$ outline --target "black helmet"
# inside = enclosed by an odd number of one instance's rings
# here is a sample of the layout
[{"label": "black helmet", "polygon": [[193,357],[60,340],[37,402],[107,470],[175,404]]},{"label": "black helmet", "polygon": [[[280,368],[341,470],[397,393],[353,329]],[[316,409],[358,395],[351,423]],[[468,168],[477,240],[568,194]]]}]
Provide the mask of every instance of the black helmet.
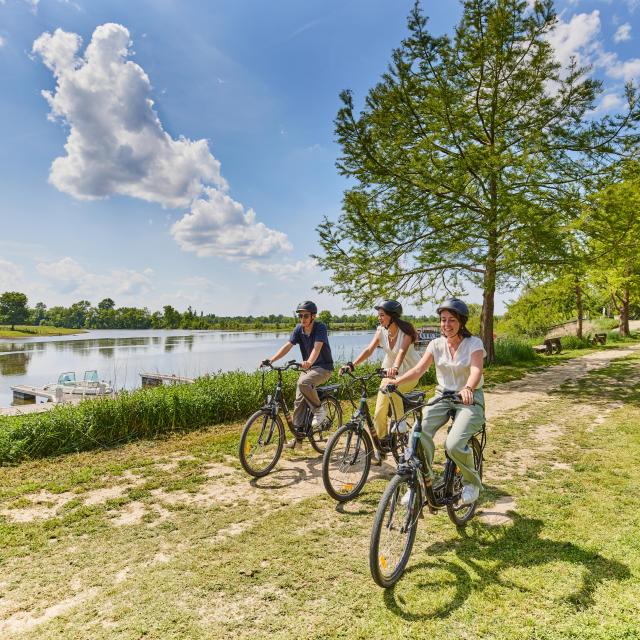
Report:
[{"label": "black helmet", "polygon": [[402,314],[403,309],[401,303],[395,300],[386,300],[373,307],[377,310],[382,309],[385,313],[394,318],[399,318]]},{"label": "black helmet", "polygon": [[469,314],[469,310],[466,304],[461,300],[457,298],[449,298],[444,301],[438,306],[437,311],[439,316],[443,310],[451,311],[458,315],[464,324],[468,320]]},{"label": "black helmet", "polygon": [[312,314],[317,314],[317,307],[315,303],[307,300],[299,303],[296,308],[296,313],[302,311],[306,311]]}]

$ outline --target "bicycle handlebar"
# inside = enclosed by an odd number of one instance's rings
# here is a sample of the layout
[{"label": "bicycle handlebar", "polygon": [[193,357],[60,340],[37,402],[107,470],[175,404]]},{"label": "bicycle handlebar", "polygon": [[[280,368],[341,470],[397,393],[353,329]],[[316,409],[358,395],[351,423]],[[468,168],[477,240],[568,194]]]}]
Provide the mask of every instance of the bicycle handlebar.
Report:
[{"label": "bicycle handlebar", "polygon": [[345,371],[343,375],[347,375],[355,381],[366,382],[375,376],[378,376],[382,378],[386,377],[386,370],[382,369],[383,368],[379,368],[369,374],[364,376],[358,376],[354,375],[352,371]]},{"label": "bicycle handlebar", "polygon": [[[451,399],[458,403],[463,404],[462,398],[460,393],[452,391],[444,391],[441,395],[426,403],[422,406],[432,406],[446,399]],[[399,391],[396,385],[390,384],[385,387],[382,392],[389,395],[394,392],[404,400],[410,401],[403,393]]]},{"label": "bicycle handlebar", "polygon": [[263,369],[268,368],[272,370],[279,371],[284,371],[290,369],[300,369],[302,365],[295,360],[292,360],[281,366],[275,366],[269,361],[263,361],[259,367]]}]

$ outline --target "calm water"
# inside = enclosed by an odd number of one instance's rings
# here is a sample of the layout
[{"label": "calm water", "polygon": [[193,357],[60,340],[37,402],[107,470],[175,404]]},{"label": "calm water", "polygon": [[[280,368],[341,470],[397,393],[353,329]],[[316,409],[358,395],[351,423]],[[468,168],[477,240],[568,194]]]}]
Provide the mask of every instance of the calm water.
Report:
[{"label": "calm water", "polygon": [[[116,389],[140,387],[140,372],[155,372],[194,377],[208,373],[238,369],[253,371],[261,360],[272,355],[288,338],[289,332],[278,333],[164,330],[105,330],[89,332],[73,336],[55,336],[44,338],[32,338],[13,341],[0,341],[0,407],[10,406],[12,399],[11,386],[21,384],[38,386],[57,381],[59,374],[68,371],[75,371],[77,379],[82,379],[85,370],[97,369],[100,379],[111,381]],[[373,332],[330,332],[330,340],[334,359],[344,361],[351,359],[372,339]],[[300,359],[299,347],[294,347],[286,359]]]}]

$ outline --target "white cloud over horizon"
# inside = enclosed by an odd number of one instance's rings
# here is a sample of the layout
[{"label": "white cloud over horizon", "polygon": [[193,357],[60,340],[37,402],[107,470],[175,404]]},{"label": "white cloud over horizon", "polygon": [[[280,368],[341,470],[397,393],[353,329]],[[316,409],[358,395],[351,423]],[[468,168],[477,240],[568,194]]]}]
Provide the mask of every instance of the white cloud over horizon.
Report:
[{"label": "white cloud over horizon", "polygon": [[268,263],[257,261],[247,261],[244,265],[246,269],[257,274],[267,274],[275,277],[280,280],[285,281],[291,280],[319,272],[317,263],[312,258],[306,260],[290,261],[282,261],[275,263]]},{"label": "white cloud over horizon", "polygon": [[52,34],[45,32],[33,43],[33,51],[55,75],[56,90],[42,92],[51,109],[50,118],[60,120],[70,128],[65,148],[66,155],[56,158],[52,163],[49,180],[56,188],[80,200],[91,200],[116,195],[125,195],[157,203],[165,207],[186,207],[201,191],[205,183],[227,188],[220,172],[220,163],[211,154],[206,140],[173,139],[163,128],[153,106],[151,83],[143,68],[128,59],[131,44],[128,30],[120,24],[109,23],[97,27],[83,55],[79,53],[83,41],[78,35],[58,29]]},{"label": "white cloud over horizon", "polygon": [[21,267],[10,261],[0,258],[0,291],[17,290],[17,288],[20,284],[24,275]]},{"label": "white cloud over horizon", "polygon": [[195,252],[199,257],[221,257],[231,259],[262,257],[276,251],[290,251],[293,247],[285,234],[271,229],[256,220],[255,212],[251,209],[245,210],[244,206],[221,191],[213,188],[205,188],[203,197],[194,201],[190,212],[172,225],[171,233],[183,250]]},{"label": "white cloud over horizon", "polygon": [[95,303],[104,298],[121,296],[133,300],[136,296],[148,294],[153,288],[152,280],[153,270],[149,268],[139,271],[129,269],[115,268],[104,274],[91,273],[73,258],[67,256],[57,261],[49,262],[40,262],[35,265],[38,273],[45,277],[49,285],[57,292],[86,298]]}]

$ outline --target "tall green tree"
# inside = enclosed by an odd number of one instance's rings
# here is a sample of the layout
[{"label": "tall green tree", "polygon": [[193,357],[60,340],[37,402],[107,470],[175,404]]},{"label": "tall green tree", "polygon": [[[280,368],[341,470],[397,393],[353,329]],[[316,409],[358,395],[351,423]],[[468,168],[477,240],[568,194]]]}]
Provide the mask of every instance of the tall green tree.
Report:
[{"label": "tall green tree", "polygon": [[577,213],[585,181],[608,165],[624,146],[637,143],[636,121],[638,110],[634,88],[627,86],[628,107],[625,114],[586,119],[602,87],[573,61],[567,69],[561,69],[548,38],[558,21],[551,0],[537,1],[532,11],[522,0],[466,0],[454,36],[433,37],[417,3],[408,19],[408,36],[394,53],[388,70],[368,95],[358,115],[350,90],[341,94],[343,105],[336,118],[336,133],[343,152],[337,164],[339,171],[356,184],[345,193],[342,213],[336,224],[325,220],[318,229],[323,255],[316,257],[323,268],[331,272],[331,284],[320,288],[343,296],[351,305],[365,307],[377,296],[410,297],[419,303],[447,292],[462,292],[468,282],[483,289],[480,333],[492,361],[494,300],[496,291],[522,277],[530,267],[562,252],[558,229]]},{"label": "tall green tree", "polygon": [[640,236],[640,163],[636,161],[621,162],[621,170],[612,176],[608,183],[589,198],[579,225],[581,232],[585,234],[590,253],[589,278],[604,291],[620,317],[620,332],[624,337],[629,335],[629,325],[630,309],[634,299],[640,299],[640,252],[637,247]]},{"label": "tall green tree", "polygon": [[11,325],[11,330],[14,330],[15,325],[26,321],[29,316],[29,310],[27,306],[28,299],[24,293],[13,291],[8,291],[0,295],[0,322]]}]

